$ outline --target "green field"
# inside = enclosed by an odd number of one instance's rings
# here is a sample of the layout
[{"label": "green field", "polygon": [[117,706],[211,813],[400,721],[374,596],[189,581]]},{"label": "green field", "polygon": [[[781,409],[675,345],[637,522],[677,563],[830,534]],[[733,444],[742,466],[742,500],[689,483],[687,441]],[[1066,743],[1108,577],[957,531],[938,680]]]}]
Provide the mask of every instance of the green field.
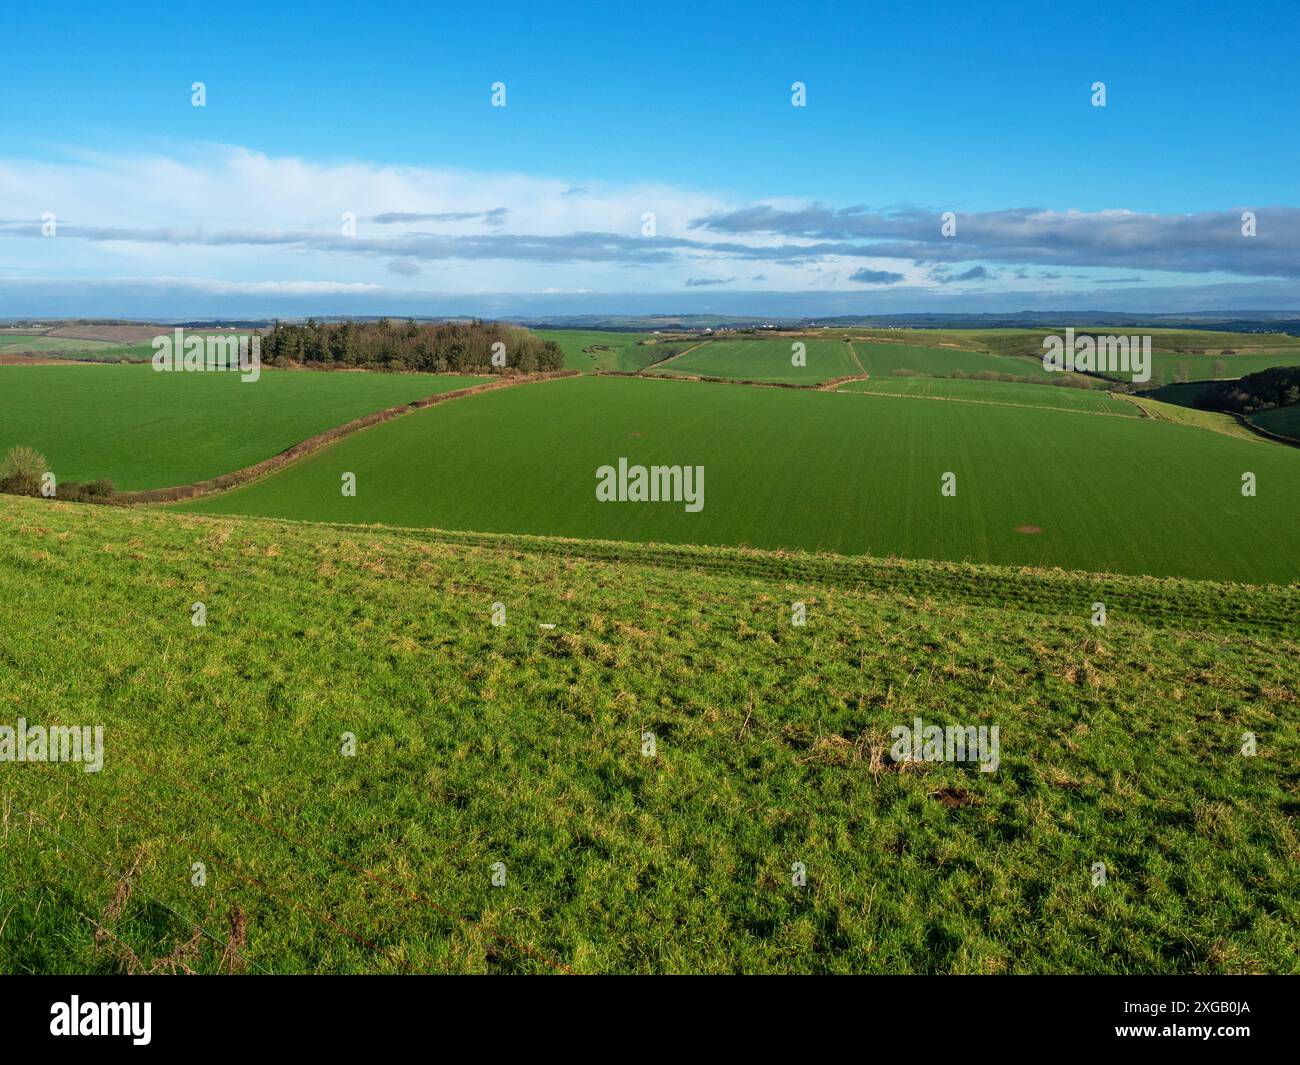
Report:
[{"label": "green field", "polygon": [[[184,505],[194,511],[652,542],[747,545],[1208,578],[1292,583],[1300,573],[1300,451],[1261,440],[1234,439],[1193,426],[1005,406],[647,380],[580,377],[483,394],[366,429],[256,484]],[[595,470],[622,457],[631,463],[705,466],[705,507],[691,514],[679,503],[598,502]],[[357,475],[357,496],[342,497],[339,478],[347,471]],[[1246,470],[1257,476],[1258,496],[1243,499],[1240,488]],[[940,495],[941,475],[957,474],[957,496]]]},{"label": "green field", "polygon": [[874,395],[895,395],[967,402],[1037,407],[1139,418],[1139,413],[1132,403],[1102,390],[984,380],[920,377],[874,377],[867,380],[850,381],[838,386],[838,391],[867,393]]},{"label": "green field", "polygon": [[158,373],[149,365],[95,366],[71,364],[64,366],[0,366],[0,454],[15,445],[33,446],[45,456],[60,481],[113,480],[120,491],[187,484],[252,465],[323,431],[378,410],[473,383],[478,379],[448,376],[263,370],[258,382],[242,383],[234,372]]},{"label": "green field", "polygon": [[[1226,356],[1196,356],[1153,353],[1152,358],[1153,363],[1150,387],[1176,384],[1180,379],[1190,382],[1237,378],[1278,366],[1300,366],[1300,350],[1273,354],[1261,354]],[[1127,376],[1118,373],[1117,377]]]},{"label": "green field", "polygon": [[933,377],[950,377],[954,374],[992,374],[1049,379],[1052,375],[1042,368],[1041,359],[1021,358],[975,351],[922,347],[908,344],[855,342],[853,346],[867,373],[876,378],[888,376],[899,370]]},{"label": "green field", "polygon": [[[965,373],[983,369],[1029,376],[1042,375],[1043,338],[1048,335],[1064,336],[1064,328],[1030,329],[844,330],[842,336],[867,338],[853,343],[869,373],[876,377],[897,367],[887,361],[873,368],[864,352],[873,347],[912,349],[929,354],[893,356],[899,366],[935,376],[949,376],[943,356],[951,363],[954,352],[959,362],[963,355],[983,355],[985,360],[959,366]],[[1173,384],[1180,378],[1193,381],[1240,377],[1269,367],[1300,365],[1300,338],[1287,334],[1243,334],[1211,331],[1096,327],[1087,330],[1077,329],[1076,333],[1152,336],[1152,366],[1151,389]]]},{"label": "green field", "polygon": [[1159,421],[1203,429],[1249,441],[1260,439],[1259,435],[1253,432],[1227,413],[1208,411],[1167,403],[1144,396],[1134,396],[1132,402],[1142,409],[1148,416]]},{"label": "green field", "polygon": [[[1184,356],[1231,357],[1231,353],[1242,355],[1261,355],[1285,351],[1300,352],[1300,337],[1284,333],[1243,333],[1224,331],[1185,329],[1169,329],[1129,326],[1075,327],[1076,335],[1087,333],[1095,335],[1151,335],[1153,352]],[[932,338],[972,349],[1007,355],[1024,355],[1041,357],[1043,338],[1048,335],[1064,336],[1065,328],[1060,326],[1048,328],[981,329],[917,329],[882,332],[869,330],[869,335],[901,339],[905,342],[926,343]]]},{"label": "green field", "polygon": [[[767,382],[814,384],[840,377],[868,374],[873,378],[887,377],[895,373],[940,377],[983,374],[1047,379],[1051,377],[1038,360],[963,349],[959,347],[928,347],[913,343],[818,338],[814,335],[802,338],[793,336],[778,338],[710,340],[652,372],[721,377]],[[807,366],[800,368],[791,365],[792,345],[799,340],[807,346]]]},{"label": "green field", "polygon": [[624,372],[636,372],[694,344],[694,340],[663,340],[651,334],[604,331],[562,330],[536,330],[538,336],[555,341],[565,354],[565,368],[586,371],[600,370]]},{"label": "green field", "polygon": [[[1086,578],[716,550],[595,558],[610,545],[457,538],[194,517],[0,497],[0,679],[5,719],[105,726],[104,770],[38,764],[0,775],[0,972],[572,972],[1289,973],[1300,955],[1295,630],[1245,635],[1235,619],[1265,610],[1285,626],[1297,615],[1296,591],[1118,578],[1105,583],[1113,613],[1100,631],[1088,619],[1099,584]],[[1000,767],[893,761],[890,730],[913,720],[1000,728]],[[529,392],[525,387],[448,405],[436,414]],[[807,603],[807,626],[789,625],[793,600]],[[1259,737],[1256,757],[1239,755],[1244,731]],[[207,627],[191,626],[191,603],[206,603]],[[504,627],[489,623],[494,600],[508,607]],[[342,733],[357,736],[355,757],[341,755]],[[205,886],[191,885],[193,862],[205,864]],[[491,887],[494,862],[508,879]]]},{"label": "green field", "polygon": [[[840,341],[822,341],[792,337],[779,339],[745,340],[715,340],[706,342],[661,367],[656,367],[653,372],[722,377],[765,382],[811,384],[863,372],[847,344]],[[805,345],[806,366],[792,366],[793,346],[797,342]]]},{"label": "green field", "polygon": [[1250,420],[1271,432],[1300,441],[1300,404],[1293,404],[1288,406],[1255,413],[1250,416]]}]

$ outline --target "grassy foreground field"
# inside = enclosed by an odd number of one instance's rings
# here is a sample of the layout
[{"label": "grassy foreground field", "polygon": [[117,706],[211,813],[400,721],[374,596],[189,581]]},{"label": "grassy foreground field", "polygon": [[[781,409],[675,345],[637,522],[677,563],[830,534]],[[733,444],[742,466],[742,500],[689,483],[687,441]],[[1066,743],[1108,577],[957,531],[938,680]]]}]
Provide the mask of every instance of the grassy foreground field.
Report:
[{"label": "grassy foreground field", "polygon": [[[729,544],[1071,568],[1095,571],[1290,583],[1300,574],[1300,450],[1257,439],[1235,439],[1186,425],[1040,409],[644,379],[576,377],[470,397],[364,430],[262,481],[183,505],[199,512],[674,543]],[[595,470],[622,457],[631,463],[705,466],[705,503],[696,514],[675,503],[598,502]],[[1257,496],[1241,495],[1243,471],[1257,475]],[[356,474],[356,497],[341,495],[342,474]],[[943,473],[956,473],[957,495],[941,495]]]},{"label": "grassy foreground field", "polygon": [[[679,551],[576,545],[214,519],[0,497],[0,720],[105,725],[105,766],[10,764],[0,776],[0,967],[5,972],[227,971],[416,972],[1296,972],[1300,948],[1300,696],[1295,685],[1297,591],[1116,578],[1105,583],[1112,613],[1104,629],[1089,624],[1092,578],[700,549]],[[913,719],[1000,727],[1000,767],[892,761],[890,729]],[[1240,630],[1250,616],[1275,619],[1268,636]],[[807,603],[807,626],[790,625],[792,601]],[[190,625],[193,602],[206,603],[207,627]],[[1245,731],[1258,737],[1255,757],[1240,755]],[[341,755],[342,733],[356,734],[356,756]],[[505,626],[489,621],[496,601],[507,607]]]},{"label": "grassy foreground field", "polygon": [[400,375],[263,370],[257,382],[242,383],[237,373],[158,373],[149,365],[91,366],[71,364],[64,366],[0,366],[0,453],[15,445],[30,445],[43,453],[60,481],[113,480],[119,490],[155,488],[189,483],[249,466],[323,431],[378,410],[474,383],[482,379],[447,375]]}]

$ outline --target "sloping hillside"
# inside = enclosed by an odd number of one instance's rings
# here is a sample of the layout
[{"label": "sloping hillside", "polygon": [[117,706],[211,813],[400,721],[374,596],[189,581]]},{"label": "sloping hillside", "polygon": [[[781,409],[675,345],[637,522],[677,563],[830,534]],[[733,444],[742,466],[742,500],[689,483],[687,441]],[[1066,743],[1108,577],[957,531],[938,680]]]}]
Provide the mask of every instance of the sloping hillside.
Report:
[{"label": "sloping hillside", "polygon": [[[1300,590],[837,559],[806,555],[325,527],[0,498],[0,723],[104,725],[103,771],[62,764],[0,764],[0,969],[7,971],[890,971],[1287,972],[1300,954],[1300,791],[1295,619]],[[999,728],[998,765],[893,761],[891,728],[922,722]],[[1094,598],[1108,600],[1107,625],[1091,624]],[[806,625],[792,625],[793,603],[806,605]]]}]

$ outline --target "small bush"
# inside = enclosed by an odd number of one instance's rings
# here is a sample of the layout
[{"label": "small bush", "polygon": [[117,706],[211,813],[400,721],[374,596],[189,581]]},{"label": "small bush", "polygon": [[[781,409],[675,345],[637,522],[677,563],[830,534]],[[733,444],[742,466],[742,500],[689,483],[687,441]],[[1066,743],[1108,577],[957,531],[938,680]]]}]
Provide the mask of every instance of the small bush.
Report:
[{"label": "small bush", "polygon": [[28,495],[40,495],[41,477],[48,471],[48,463],[44,456],[33,448],[19,445],[10,449],[0,461],[0,491],[11,494]]}]

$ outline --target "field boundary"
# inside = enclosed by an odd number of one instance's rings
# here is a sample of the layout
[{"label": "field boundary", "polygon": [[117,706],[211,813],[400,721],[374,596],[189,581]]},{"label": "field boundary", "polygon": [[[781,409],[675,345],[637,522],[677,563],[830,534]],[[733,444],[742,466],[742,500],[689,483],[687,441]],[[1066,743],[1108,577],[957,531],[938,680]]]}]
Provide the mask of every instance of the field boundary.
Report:
[{"label": "field boundary", "polygon": [[862,372],[864,379],[869,376],[862,362],[855,349],[852,341],[847,339],[843,342],[846,343],[852,356],[854,361]]},{"label": "field boundary", "polygon": [[[778,388],[808,391],[819,391],[830,382],[804,383],[768,381],[707,375],[687,374],[672,372],[664,374],[649,373],[642,371],[620,371],[599,370],[591,372],[590,376],[610,376],[633,377],[649,380],[718,383],[723,384]],[[858,379],[854,376],[835,380],[840,381]]]},{"label": "field boundary", "polygon": [[840,385],[854,381],[865,380],[869,380],[871,375],[864,371],[862,374],[845,376],[832,379],[817,386],[820,391],[834,391],[838,389]]},{"label": "field boundary", "polygon": [[[1210,432],[1233,439],[1256,440],[1275,442],[1294,447],[1300,447],[1300,442],[1272,434],[1253,424],[1243,417],[1232,412],[1202,410],[1198,408],[1184,407],[1147,396],[1121,393],[1116,393],[1128,400],[1147,417],[1154,421],[1172,425],[1182,425]],[[1161,404],[1175,409],[1198,413],[1227,417],[1246,432],[1238,434],[1213,424],[1173,418],[1162,412],[1158,407],[1148,408],[1144,402],[1148,403]]]},{"label": "field boundary", "polygon": [[1272,441],[1281,443],[1290,446],[1300,448],[1300,441],[1295,438],[1276,433],[1261,426],[1254,422],[1247,416],[1233,412],[1225,411],[1220,413],[1229,414],[1245,428]]},{"label": "field boundary", "polygon": [[112,503],[131,506],[143,504],[178,502],[240,487],[279,470],[344,438],[371,426],[445,402],[489,391],[531,383],[580,376],[578,370],[563,370],[549,373],[514,376],[433,395],[369,414],[315,435],[261,462],[211,479],[180,486],[115,493]]},{"label": "field boundary", "polygon": [[650,364],[635,371],[608,371],[611,372],[628,372],[635,376],[643,375],[646,371],[658,366],[664,365],[676,359],[709,343],[707,339],[673,354],[664,359]]}]

